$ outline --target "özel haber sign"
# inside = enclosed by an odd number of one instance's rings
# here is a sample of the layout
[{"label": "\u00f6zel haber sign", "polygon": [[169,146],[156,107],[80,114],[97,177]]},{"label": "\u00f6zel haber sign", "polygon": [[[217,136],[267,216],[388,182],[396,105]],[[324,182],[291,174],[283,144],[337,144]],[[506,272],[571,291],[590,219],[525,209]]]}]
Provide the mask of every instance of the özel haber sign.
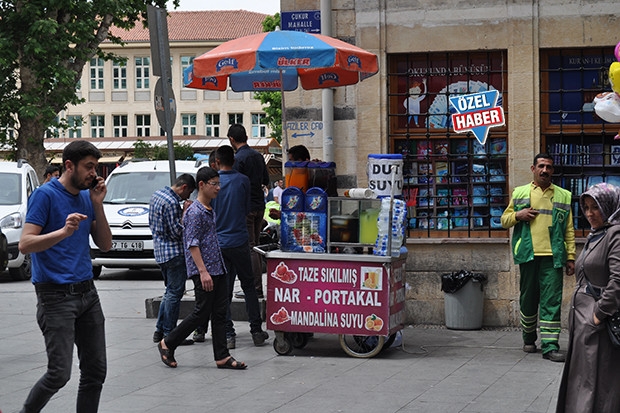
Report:
[{"label": "\u00f6zel haber sign", "polygon": [[465,95],[450,97],[450,103],[457,113],[451,115],[453,128],[456,133],[461,133],[471,131],[480,143],[484,144],[487,138],[489,128],[501,126],[505,123],[503,108],[496,105],[500,93],[496,90],[488,91]]}]

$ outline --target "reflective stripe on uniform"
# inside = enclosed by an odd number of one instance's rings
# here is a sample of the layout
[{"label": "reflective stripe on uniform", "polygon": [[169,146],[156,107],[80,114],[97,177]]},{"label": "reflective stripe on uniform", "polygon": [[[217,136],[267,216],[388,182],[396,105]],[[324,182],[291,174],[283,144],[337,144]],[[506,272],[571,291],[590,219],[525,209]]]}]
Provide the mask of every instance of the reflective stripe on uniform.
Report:
[{"label": "reflective stripe on uniform", "polygon": [[552,321],[540,320],[540,332],[541,342],[558,342],[561,329],[561,321]]},{"label": "reflective stripe on uniform", "polygon": [[521,311],[520,316],[520,321],[523,332],[528,333],[535,332],[536,330],[537,325],[538,315],[537,313],[533,315],[529,316],[524,315]]}]

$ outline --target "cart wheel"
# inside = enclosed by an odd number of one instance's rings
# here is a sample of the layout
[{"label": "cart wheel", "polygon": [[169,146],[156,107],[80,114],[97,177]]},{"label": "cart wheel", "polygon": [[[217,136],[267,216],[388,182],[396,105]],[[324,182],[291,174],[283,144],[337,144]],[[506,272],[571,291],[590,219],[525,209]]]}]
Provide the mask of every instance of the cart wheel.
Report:
[{"label": "cart wheel", "polygon": [[275,339],[274,338],[273,345],[274,349],[278,355],[288,355],[292,352],[293,346],[290,339],[286,334],[284,337],[280,339],[277,335]]},{"label": "cart wheel", "polygon": [[340,334],[339,338],[342,349],[349,355],[353,357],[364,358],[368,358],[373,357],[379,353],[383,347],[385,340],[385,336],[371,336],[349,335]]},{"label": "cart wheel", "polygon": [[309,339],[307,333],[290,333],[290,339],[293,347],[299,349],[300,349],[304,348],[307,344]]},{"label": "cart wheel", "polygon": [[396,338],[396,333],[393,334],[389,336],[388,336],[383,345],[381,351],[383,351],[391,347],[391,346],[394,342]]}]

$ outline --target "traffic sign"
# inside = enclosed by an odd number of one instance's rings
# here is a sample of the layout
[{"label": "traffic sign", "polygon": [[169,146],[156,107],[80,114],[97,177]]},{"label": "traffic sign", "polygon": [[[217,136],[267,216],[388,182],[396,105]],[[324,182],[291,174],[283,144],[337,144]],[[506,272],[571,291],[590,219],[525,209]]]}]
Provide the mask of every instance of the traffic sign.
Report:
[{"label": "traffic sign", "polygon": [[[164,102],[163,84],[164,84],[163,78],[159,78],[156,83],[154,94],[154,106],[157,119],[161,127],[166,131],[166,106]],[[173,90],[169,82],[164,82],[168,87],[168,93],[170,113],[169,118],[170,125],[169,126],[172,130],[176,121],[176,103]]]},{"label": "traffic sign", "polygon": [[288,135],[293,138],[313,138],[318,135],[322,134],[323,128],[323,121],[287,121],[285,125],[285,129],[293,132]]}]

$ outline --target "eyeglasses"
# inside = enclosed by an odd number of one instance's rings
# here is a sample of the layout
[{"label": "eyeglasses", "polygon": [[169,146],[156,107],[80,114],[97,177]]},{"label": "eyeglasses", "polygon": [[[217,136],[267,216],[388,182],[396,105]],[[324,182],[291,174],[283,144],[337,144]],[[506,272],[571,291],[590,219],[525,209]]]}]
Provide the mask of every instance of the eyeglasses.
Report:
[{"label": "eyeglasses", "polygon": [[206,183],[212,186],[217,187],[221,186],[220,182],[215,182],[207,181]]}]

